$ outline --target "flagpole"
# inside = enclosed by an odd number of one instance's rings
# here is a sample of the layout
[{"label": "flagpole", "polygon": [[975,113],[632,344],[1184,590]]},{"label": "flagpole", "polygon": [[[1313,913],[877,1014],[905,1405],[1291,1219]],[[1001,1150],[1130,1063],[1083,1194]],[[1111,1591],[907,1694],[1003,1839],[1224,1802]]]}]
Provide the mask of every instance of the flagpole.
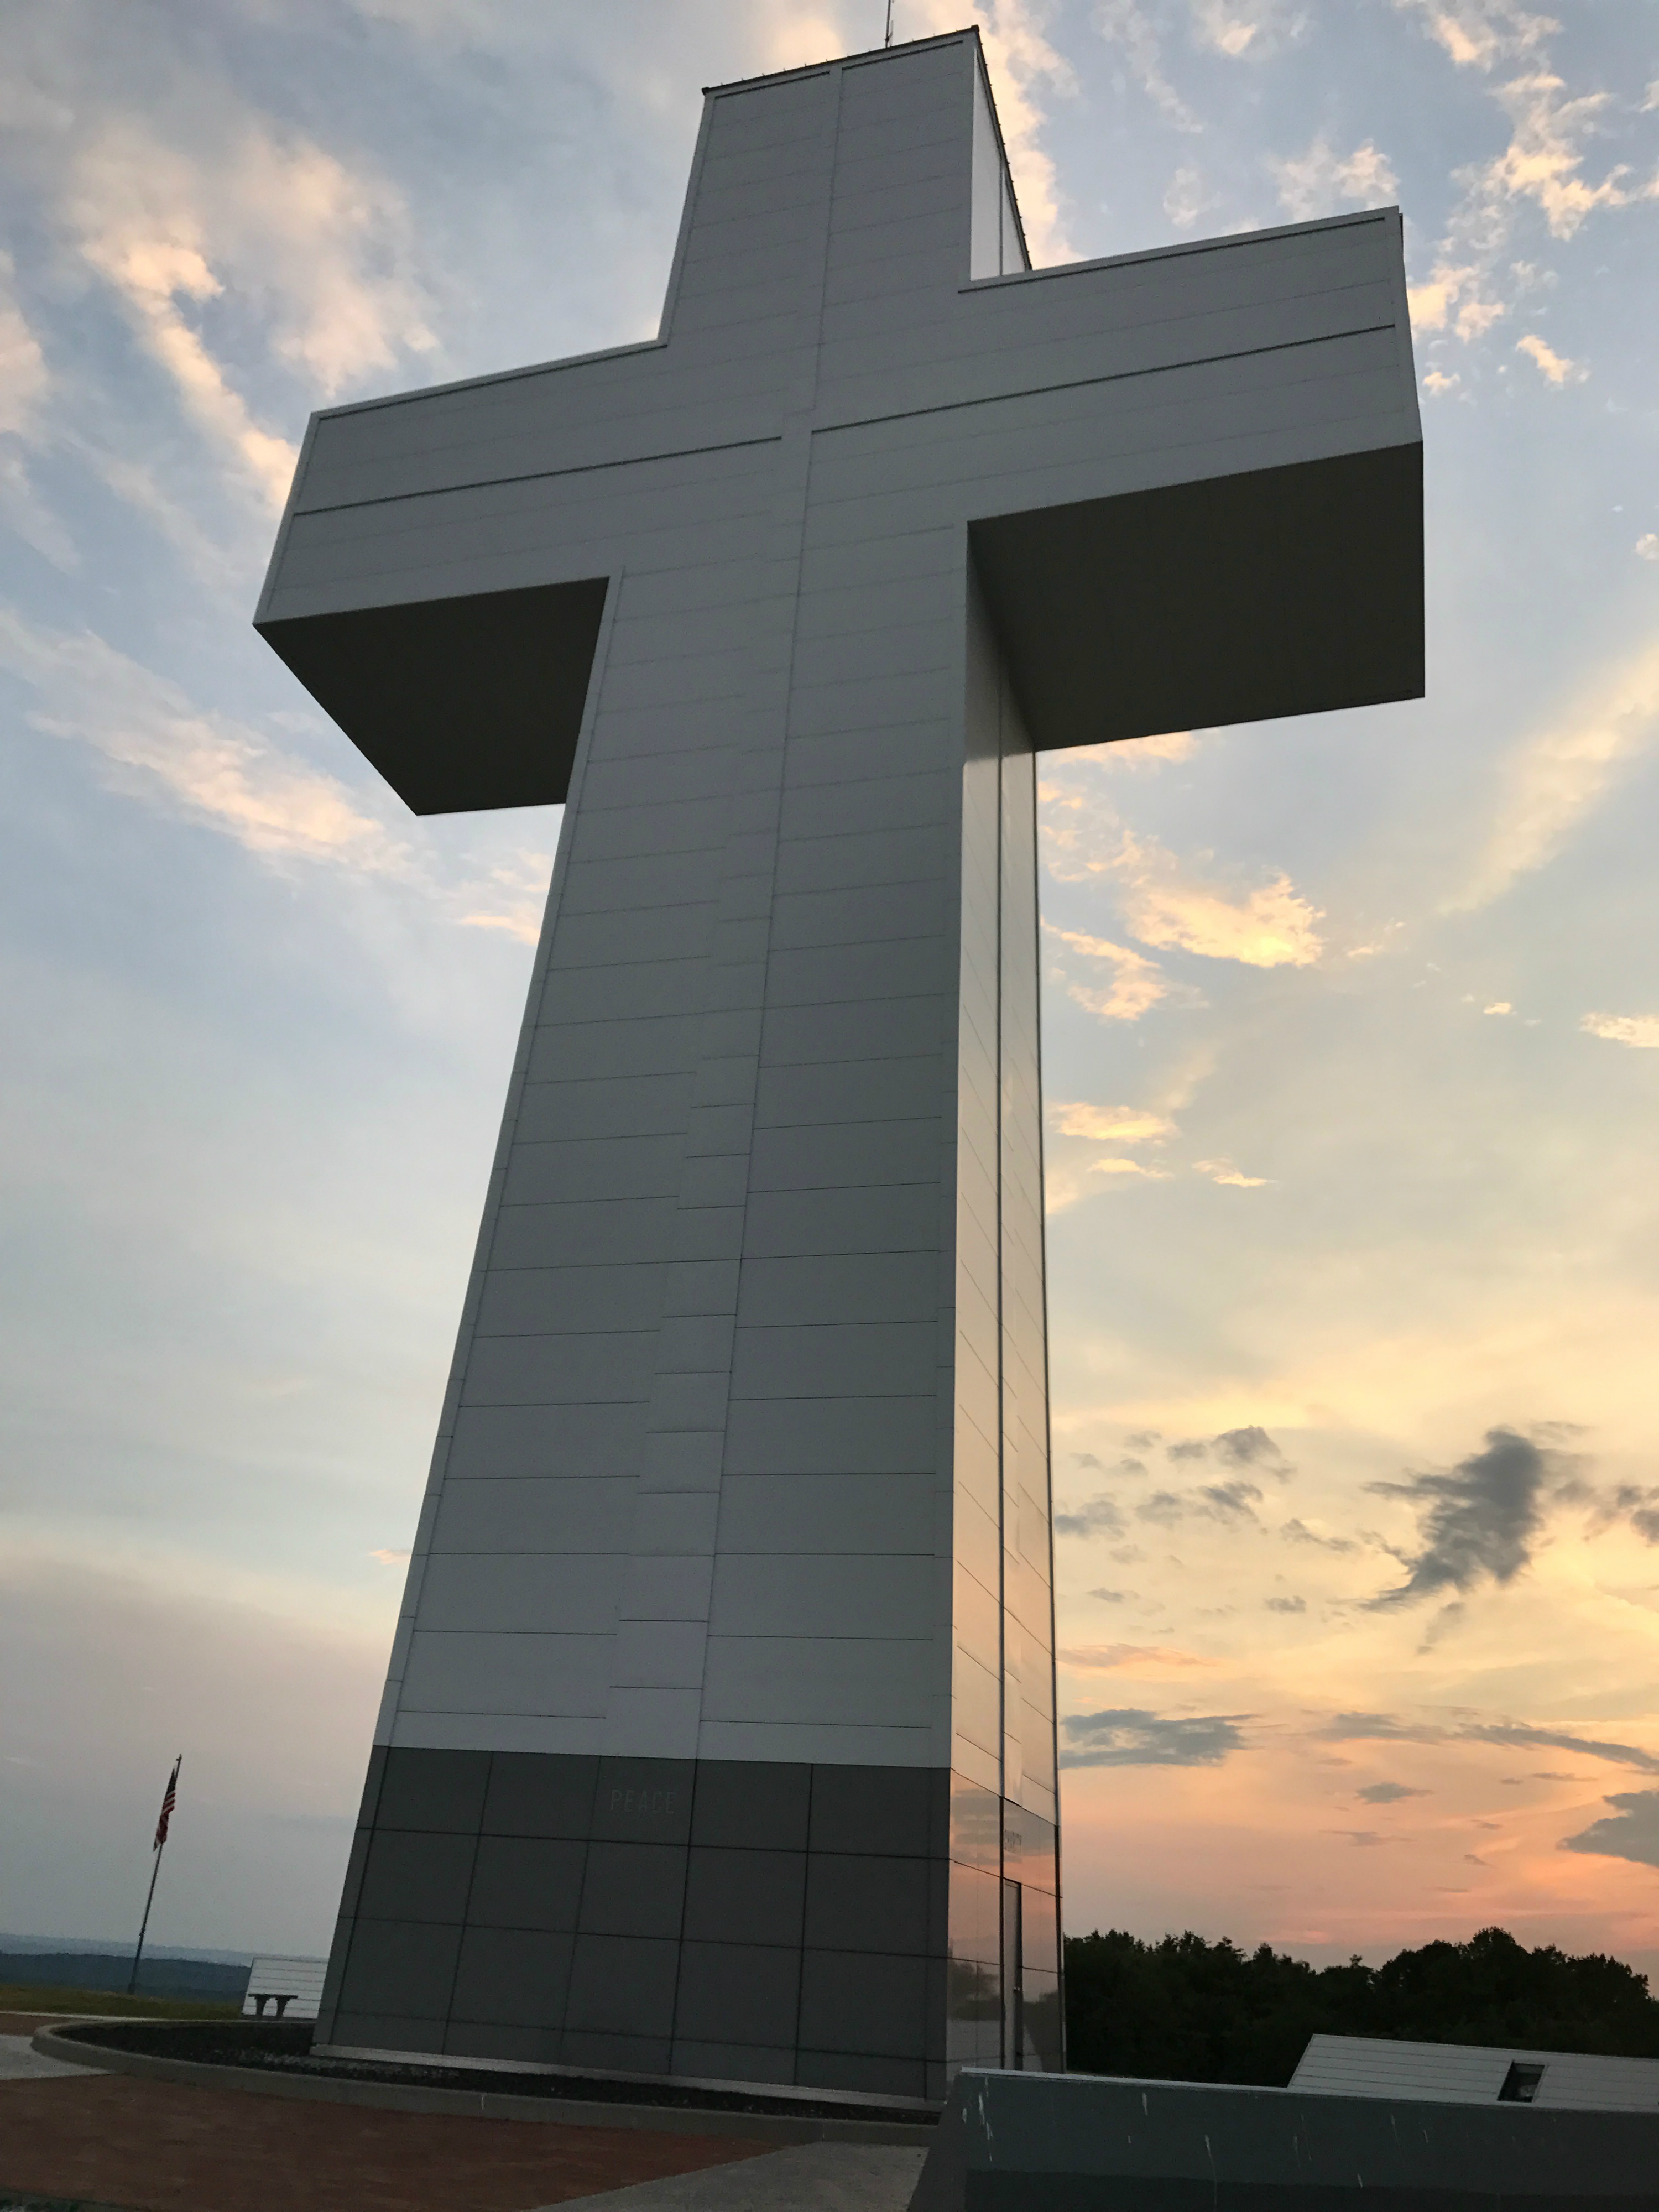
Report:
[{"label": "flagpole", "polygon": [[168,1819],[182,1759],[182,1753],[177,1758],[163,1802],[163,1809],[155,1844],[152,1873],[127,1990],[129,1997],[134,1995],[161,1857],[167,1835]]}]

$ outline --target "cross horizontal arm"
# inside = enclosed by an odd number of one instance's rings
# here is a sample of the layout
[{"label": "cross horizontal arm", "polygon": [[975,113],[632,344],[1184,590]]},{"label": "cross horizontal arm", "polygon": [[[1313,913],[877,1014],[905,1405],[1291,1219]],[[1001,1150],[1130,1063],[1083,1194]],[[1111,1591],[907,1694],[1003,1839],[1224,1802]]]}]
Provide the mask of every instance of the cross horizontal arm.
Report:
[{"label": "cross horizontal arm", "polygon": [[740,87],[712,100],[661,341],[318,416],[257,621],[265,638],[417,812],[542,803],[566,796],[608,578],[759,556],[795,440],[805,437],[815,517],[805,547],[964,528],[1035,744],[1043,749],[1418,696],[1423,686],[1420,445],[1398,212],[1392,210],[1068,267],[973,278],[981,183],[966,132],[911,149],[915,176],[876,191],[851,135],[811,127],[811,73],[760,96]]}]

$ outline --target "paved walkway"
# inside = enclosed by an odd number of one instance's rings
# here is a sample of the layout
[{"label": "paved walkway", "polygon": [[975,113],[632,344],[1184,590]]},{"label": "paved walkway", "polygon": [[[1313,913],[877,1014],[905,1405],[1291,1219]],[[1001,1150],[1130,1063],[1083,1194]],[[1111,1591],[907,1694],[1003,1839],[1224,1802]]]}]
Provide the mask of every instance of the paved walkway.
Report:
[{"label": "paved walkway", "polygon": [[[529,2212],[769,2154],[750,2140],[544,2123],[410,2114],[349,2106],[297,2101],[66,2068],[0,2078],[0,2203],[27,2196],[137,2212]],[[7,2052],[19,2040],[20,2020],[0,2018]]]},{"label": "paved walkway", "polygon": [[645,2183],[567,2203],[563,2212],[906,2212],[926,2154],[921,2148],[818,2143],[787,2148],[743,2163]]},{"label": "paved walkway", "polygon": [[58,2077],[82,2077],[93,2069],[70,2064],[33,2051],[29,2035],[0,2032],[0,2083],[25,2080],[45,2080]]}]

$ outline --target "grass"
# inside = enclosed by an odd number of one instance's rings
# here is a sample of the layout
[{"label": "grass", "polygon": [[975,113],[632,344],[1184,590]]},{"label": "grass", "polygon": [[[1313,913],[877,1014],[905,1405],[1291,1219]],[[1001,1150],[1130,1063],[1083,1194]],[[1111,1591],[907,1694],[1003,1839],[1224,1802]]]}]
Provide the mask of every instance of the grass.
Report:
[{"label": "grass", "polygon": [[106,2016],[160,2019],[226,2019],[240,2017],[240,2005],[201,2000],[160,1998],[51,1985],[0,1984],[0,2011],[33,2014],[95,2014]]}]

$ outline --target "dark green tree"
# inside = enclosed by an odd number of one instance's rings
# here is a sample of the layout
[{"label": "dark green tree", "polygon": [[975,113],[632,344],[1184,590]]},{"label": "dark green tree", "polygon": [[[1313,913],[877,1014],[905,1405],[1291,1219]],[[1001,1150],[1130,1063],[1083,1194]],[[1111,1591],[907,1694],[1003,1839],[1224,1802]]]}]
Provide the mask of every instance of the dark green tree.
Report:
[{"label": "dark green tree", "polygon": [[1150,1943],[1118,1929],[1066,1940],[1067,2060],[1074,2071],[1279,2086],[1287,2082],[1312,2033],[1659,2057],[1659,2009],[1642,1974],[1603,1954],[1572,1957],[1551,1946],[1528,1950],[1502,1929],[1490,1928],[1463,1943],[1437,1942],[1401,1953],[1376,1969],[1359,1961],[1320,1969],[1262,1945],[1249,1954],[1225,1939],[1212,1943],[1190,1932]]}]

